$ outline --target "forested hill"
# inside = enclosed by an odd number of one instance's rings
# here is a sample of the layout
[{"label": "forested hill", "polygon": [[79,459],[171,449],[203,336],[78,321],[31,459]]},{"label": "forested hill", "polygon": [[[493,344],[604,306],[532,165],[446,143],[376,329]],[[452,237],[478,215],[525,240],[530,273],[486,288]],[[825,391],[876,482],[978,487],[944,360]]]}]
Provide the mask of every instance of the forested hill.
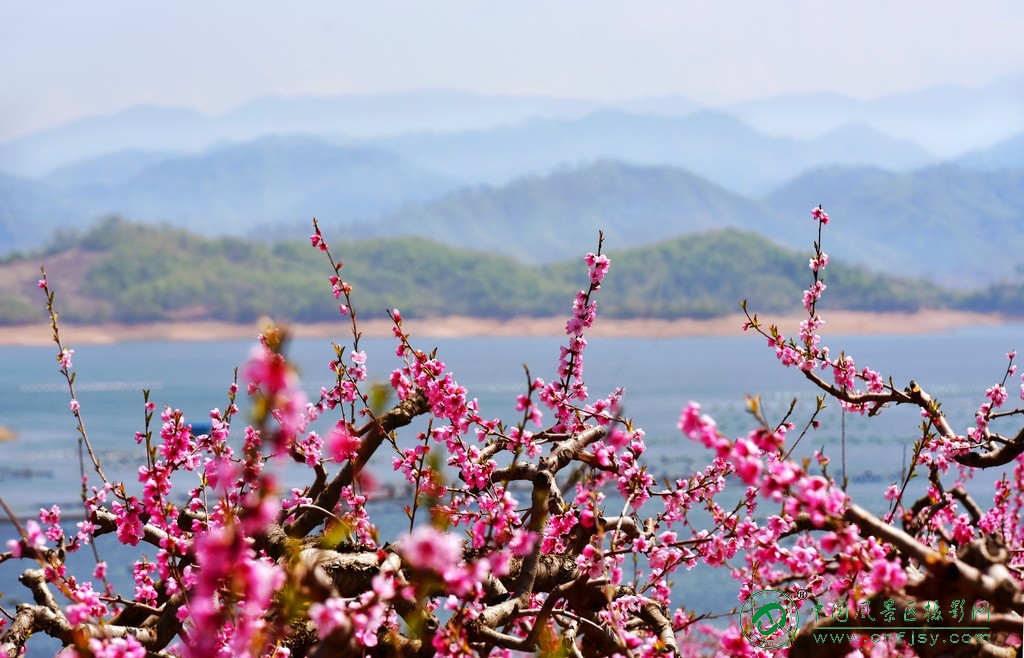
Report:
[{"label": "forested hill", "polygon": [[[54,288],[58,291],[63,319],[84,322],[137,322],[210,319],[247,322],[265,314],[292,321],[331,320],[338,314],[327,280],[331,269],[324,255],[302,240],[263,243],[235,238],[204,238],[179,229],[134,223],[109,217],[83,235],[63,235],[45,253],[11,258],[0,264],[0,321],[7,324],[39,321],[43,316],[42,298],[36,286],[39,265],[45,265]],[[355,286],[354,303],[365,313],[382,315],[386,309],[399,308],[409,317],[460,315],[496,318],[559,316],[568,313],[575,292],[587,282],[582,256],[596,248],[597,236],[578,236],[579,259],[532,267],[509,257],[455,248],[421,238],[379,238],[346,243],[332,238],[331,226],[324,227],[334,255],[344,261],[343,277]],[[801,291],[809,284],[808,254],[780,248],[754,233],[725,229],[668,239],[645,247],[621,250],[606,244],[614,267],[601,296],[601,313],[616,317],[708,317],[738,312],[738,302],[747,297],[762,311],[799,310]],[[931,284],[878,275],[836,263],[829,269],[829,308],[907,310],[938,304],[945,294]]]}]

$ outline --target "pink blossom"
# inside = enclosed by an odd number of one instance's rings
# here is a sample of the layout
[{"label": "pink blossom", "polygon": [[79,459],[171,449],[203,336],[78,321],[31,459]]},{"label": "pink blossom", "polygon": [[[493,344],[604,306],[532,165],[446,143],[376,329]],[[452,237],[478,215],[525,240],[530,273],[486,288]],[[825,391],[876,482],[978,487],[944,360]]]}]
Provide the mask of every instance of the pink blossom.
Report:
[{"label": "pink blossom", "polygon": [[82,544],[89,544],[93,535],[94,535],[97,528],[92,522],[86,521],[81,521],[76,524],[78,531],[74,539]]},{"label": "pink blossom", "polygon": [[956,542],[962,545],[968,543],[974,539],[975,531],[970,519],[967,514],[961,514],[955,518],[952,525],[953,537]]},{"label": "pink blossom", "polygon": [[143,526],[139,514],[141,508],[136,497],[131,497],[123,504],[116,502],[112,505],[115,514],[118,538],[122,543],[137,546],[143,536]]},{"label": "pink blossom", "polygon": [[303,456],[305,463],[309,466],[315,466],[321,462],[323,443],[323,439],[314,431],[310,431],[306,437],[295,442],[295,447],[299,453]]},{"label": "pink blossom", "polygon": [[[43,549],[46,545],[46,536],[38,522],[30,519],[26,523],[25,527],[26,541],[26,546],[32,549]],[[13,549],[9,541],[8,546]]]},{"label": "pink blossom", "polygon": [[303,490],[298,488],[291,488],[291,497],[288,499],[283,501],[281,506],[284,511],[300,505],[308,505],[314,501],[310,498],[303,495]]},{"label": "pink blossom", "polygon": [[752,485],[761,483],[761,475],[764,468],[764,463],[760,458],[761,450],[752,442],[747,439],[739,439],[734,442],[732,450],[729,455],[730,462],[734,465],[736,473],[745,484]]},{"label": "pink blossom", "polygon": [[458,564],[462,557],[463,543],[458,537],[449,533],[443,533],[430,526],[419,526],[399,542],[399,547],[405,560],[415,568],[434,571],[441,574],[454,567]]},{"label": "pink blossom", "polygon": [[69,595],[73,602],[66,610],[69,623],[73,626],[83,623],[92,618],[98,618],[108,613],[106,606],[102,602],[99,594],[94,590],[91,582],[85,582],[79,586],[69,588]]},{"label": "pink blossom", "polygon": [[395,585],[394,573],[386,571],[377,574],[373,577],[371,585],[373,591],[380,600],[389,600],[395,598],[397,591]]},{"label": "pink blossom", "polygon": [[829,258],[828,254],[819,252],[816,256],[810,259],[809,266],[812,270],[812,271],[816,273],[825,268],[826,268],[829,262]]},{"label": "pink blossom", "polygon": [[275,455],[286,454],[291,448],[296,434],[305,430],[307,423],[305,413],[307,398],[299,386],[298,377],[282,355],[274,352],[262,343],[254,348],[244,371],[252,394],[260,393],[268,405],[270,415],[278,421],[281,431],[274,435]]},{"label": "pink blossom", "polygon": [[336,461],[341,462],[346,460],[355,458],[361,442],[358,436],[353,435],[347,424],[341,420],[332,431],[327,440],[327,448],[329,453]]},{"label": "pink blossom", "polygon": [[819,222],[823,225],[828,224],[829,220],[828,214],[823,210],[821,206],[812,209],[812,215],[813,219]]},{"label": "pink blossom", "polygon": [[994,408],[1000,407],[1006,400],[1008,396],[1005,388],[1001,385],[996,384],[985,391],[985,396],[991,401],[993,409]]},{"label": "pink blossom", "polygon": [[833,373],[836,386],[842,390],[853,390],[857,387],[855,379],[857,374],[853,359],[847,355],[842,355],[833,363]]},{"label": "pink blossom", "polygon": [[699,404],[691,401],[682,411],[677,426],[681,431],[691,439],[702,442],[706,447],[712,447],[715,443],[718,436],[715,422],[710,416],[701,414],[701,408]]},{"label": "pink blossom", "polygon": [[39,517],[41,522],[47,524],[56,524],[60,522],[61,511],[59,505],[53,505],[49,510],[45,509],[40,509]]},{"label": "pink blossom", "polygon": [[610,265],[610,261],[606,255],[596,255],[592,253],[588,253],[585,258],[586,263],[589,267],[589,277],[594,286],[600,285],[608,271]]},{"label": "pink blossom", "polygon": [[89,638],[89,649],[95,658],[143,658],[147,655],[145,647],[138,642],[132,635],[121,638],[111,638],[107,639]]},{"label": "pink blossom", "polygon": [[825,322],[819,315],[814,315],[801,322],[799,336],[802,343],[813,353],[817,353],[816,349],[821,337],[816,333]]},{"label": "pink blossom", "polygon": [[881,558],[874,561],[865,582],[865,587],[869,594],[885,591],[898,591],[906,584],[907,580],[906,574],[899,562]]},{"label": "pink blossom", "polygon": [[865,381],[868,392],[874,394],[883,392],[885,387],[885,383],[880,374],[868,368],[864,368],[861,374],[861,376]]},{"label": "pink blossom", "polygon": [[512,534],[512,538],[508,545],[508,547],[512,554],[518,557],[523,557],[531,552],[537,540],[537,535],[535,533],[520,529],[516,529]]},{"label": "pink blossom", "polygon": [[842,491],[820,476],[805,476],[796,481],[792,488],[793,496],[784,500],[784,508],[786,513],[794,517],[802,513],[808,514],[811,522],[815,527],[822,527],[828,517],[835,517],[840,516],[846,505],[846,495]]},{"label": "pink blossom", "polygon": [[819,280],[814,283],[809,289],[805,290],[803,297],[803,303],[806,310],[809,312],[820,298],[823,292],[827,287],[824,282]]},{"label": "pink blossom", "polygon": [[265,387],[267,393],[273,393],[288,389],[293,381],[293,375],[283,355],[275,353],[262,344],[253,348],[243,373],[246,379],[261,386]]},{"label": "pink blossom", "polygon": [[133,564],[133,573],[135,584],[135,600],[155,606],[157,599],[157,593],[151,575],[156,569],[156,565],[144,560]]}]

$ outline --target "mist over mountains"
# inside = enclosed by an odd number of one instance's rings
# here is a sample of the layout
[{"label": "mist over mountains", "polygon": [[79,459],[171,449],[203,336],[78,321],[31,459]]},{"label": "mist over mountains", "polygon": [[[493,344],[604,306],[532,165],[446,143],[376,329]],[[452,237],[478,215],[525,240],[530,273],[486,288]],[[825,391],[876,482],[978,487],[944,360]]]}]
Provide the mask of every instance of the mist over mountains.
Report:
[{"label": "mist over mountains", "polygon": [[330,98],[265,98],[216,117],[186,109],[139,107],[111,116],[89,118],[0,145],[0,255],[36,250],[51,242],[56,231],[84,231],[101,216],[117,214],[135,221],[171,224],[207,236],[283,237],[307,234],[313,215],[351,239],[420,236],[451,246],[504,254],[526,263],[546,263],[577,255],[602,228],[612,249],[640,247],[695,232],[731,228],[754,232],[787,247],[810,249],[809,207],[822,203],[833,217],[825,249],[845,262],[900,276],[922,277],[958,289],[1019,280],[1024,263],[1024,83],[1024,75],[975,88],[943,87],[864,102],[833,95],[776,98],[713,109],[681,97],[618,102],[491,96],[439,90]]},{"label": "mist over mountains", "polygon": [[84,118],[59,127],[0,144],[0,171],[33,178],[73,162],[125,150],[164,150],[193,153],[214,147],[219,143],[247,141],[270,134],[304,134],[331,135],[354,139],[370,139],[417,133],[455,133],[492,130],[536,119],[571,120],[602,111],[681,118],[702,110],[719,110],[767,135],[811,139],[850,124],[863,124],[888,137],[909,139],[937,158],[949,159],[973,149],[989,146],[1024,130],[1024,73],[974,87],[946,85],[865,101],[834,94],[786,95],[713,108],[683,97],[651,98],[612,102],[598,100],[489,95],[449,90],[425,90],[329,97],[265,97],[218,116],[209,116],[189,108],[139,106],[111,115]]}]

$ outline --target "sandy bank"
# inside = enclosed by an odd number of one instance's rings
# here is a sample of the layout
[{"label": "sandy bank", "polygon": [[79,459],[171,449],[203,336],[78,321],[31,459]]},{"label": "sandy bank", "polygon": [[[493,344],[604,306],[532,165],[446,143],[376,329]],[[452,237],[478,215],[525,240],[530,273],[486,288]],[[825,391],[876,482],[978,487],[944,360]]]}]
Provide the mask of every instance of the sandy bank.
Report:
[{"label": "sandy bank", "polygon": [[[240,339],[255,338],[258,332],[257,324],[235,324],[223,322],[197,322],[175,323],[164,322],[133,325],[110,324],[98,325],[61,324],[61,335],[66,344],[101,344],[128,341],[164,340],[178,341]],[[835,312],[827,314],[823,335],[937,333],[961,327],[1002,324],[1008,321],[999,315],[929,310],[916,313]],[[519,336],[564,336],[565,318],[527,318],[500,320],[460,317],[422,319],[406,318],[404,330],[420,337]],[[704,320],[682,319],[676,320],[599,318],[589,336],[606,336],[664,338],[687,336],[728,336],[742,333],[743,315]],[[0,345],[46,345],[52,342],[48,324],[41,324],[0,327]],[[343,340],[350,335],[350,325],[340,321],[333,323],[301,324],[291,326],[295,336],[307,338],[332,338]],[[766,325],[775,323],[785,335],[795,334],[802,317],[761,315],[759,319]],[[364,336],[391,336],[391,324],[387,319],[360,320],[360,329]]]}]

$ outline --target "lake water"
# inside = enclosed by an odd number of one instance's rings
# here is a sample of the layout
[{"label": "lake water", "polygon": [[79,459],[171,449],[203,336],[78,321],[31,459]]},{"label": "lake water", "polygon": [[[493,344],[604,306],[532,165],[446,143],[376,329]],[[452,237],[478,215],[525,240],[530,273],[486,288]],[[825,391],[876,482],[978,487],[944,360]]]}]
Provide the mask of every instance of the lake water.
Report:
[{"label": "lake water", "polygon": [[[794,395],[799,399],[794,419],[800,426],[813,410],[815,391],[796,371],[781,367],[760,337],[748,334],[734,337],[659,339],[593,338],[586,352],[586,373],[591,393],[599,397],[623,385],[625,413],[647,432],[647,461],[658,476],[684,476],[706,463],[708,451],[682,438],[675,426],[681,409],[690,400],[698,401],[727,434],[739,434],[753,427],[744,406],[744,395],[761,394],[771,420],[778,420]],[[148,388],[159,410],[164,404],[182,409],[189,420],[206,422],[210,408],[225,408],[233,369],[242,365],[255,341],[142,342],[97,346],[76,346],[71,331],[67,337],[75,351],[76,386],[86,426],[109,475],[137,488],[136,473],[143,454],[133,435],[144,427],[142,388]],[[22,519],[56,503],[71,512],[78,506],[79,474],[75,427],[53,347],[0,347],[0,425],[15,431],[17,440],[0,444],[0,494]],[[854,357],[859,367],[869,366],[903,386],[912,378],[941,401],[944,410],[958,432],[970,425],[984,390],[1002,378],[1006,352],[1024,346],[1024,325],[964,329],[940,335],[831,337],[826,340],[835,354],[842,350]],[[562,341],[556,338],[495,338],[417,339],[412,321],[413,344],[426,351],[435,347],[458,381],[479,399],[482,415],[516,421],[515,398],[525,387],[524,363],[533,375],[552,379]],[[880,492],[897,478],[919,430],[916,410],[894,408],[873,419],[841,415],[834,405],[821,416],[822,427],[804,439],[796,454],[805,456],[822,447],[832,458],[832,473],[840,473],[841,436],[845,433],[847,473],[853,498],[871,507],[881,506]],[[681,574],[675,591],[683,604],[699,611],[727,609],[735,604],[736,588],[718,574]],[[311,397],[332,380],[327,365],[333,354],[328,340],[295,340],[289,349]],[[371,377],[383,381],[398,364],[391,339],[364,339]],[[20,597],[12,564],[0,565],[0,589],[8,606]],[[990,499],[991,483],[1001,475],[1001,470],[980,475],[972,489],[984,507]],[[402,516],[396,503],[380,502],[373,509],[389,519],[384,526],[400,527]],[[382,482],[397,482],[388,457],[372,463],[373,472]],[[1019,377],[1008,382],[1012,404],[1019,392]],[[11,536],[11,526],[2,524],[0,543]]]}]

